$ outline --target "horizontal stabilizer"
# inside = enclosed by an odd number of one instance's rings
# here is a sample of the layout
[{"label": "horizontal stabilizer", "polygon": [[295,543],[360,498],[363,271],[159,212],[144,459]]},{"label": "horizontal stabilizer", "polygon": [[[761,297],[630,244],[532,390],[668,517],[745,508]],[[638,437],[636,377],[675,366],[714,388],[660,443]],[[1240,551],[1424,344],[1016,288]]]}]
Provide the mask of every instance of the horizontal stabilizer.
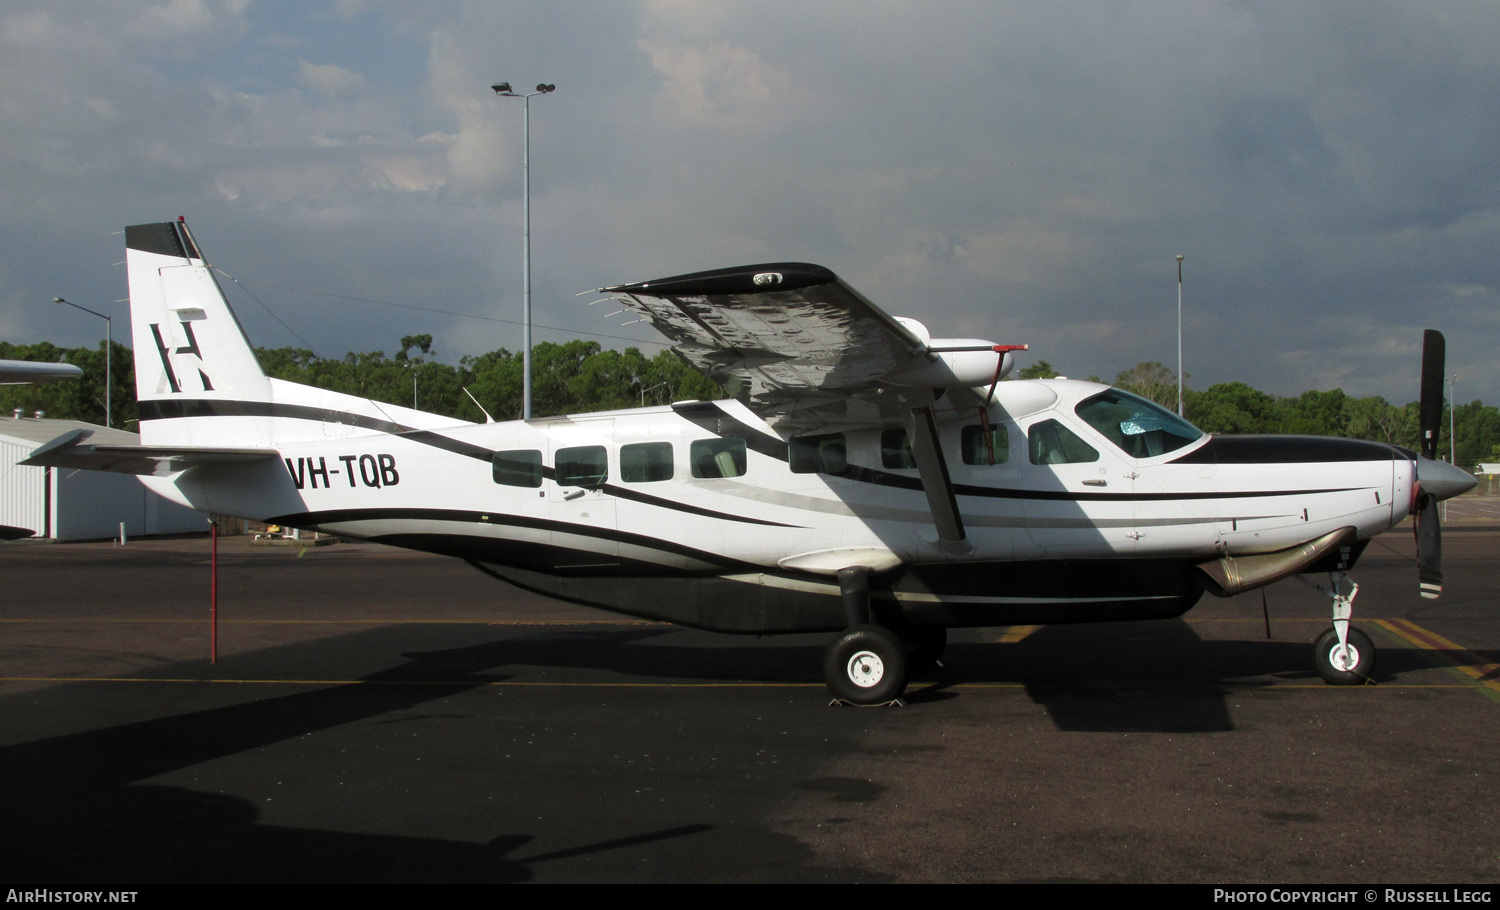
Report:
[{"label": "horizontal stabilizer", "polygon": [[93,431],[80,429],[71,431],[41,446],[19,463],[23,465],[81,469],[154,476],[168,476],[197,465],[208,464],[246,464],[280,456],[275,449],[255,448],[222,448],[166,446],[96,445],[83,444]]}]

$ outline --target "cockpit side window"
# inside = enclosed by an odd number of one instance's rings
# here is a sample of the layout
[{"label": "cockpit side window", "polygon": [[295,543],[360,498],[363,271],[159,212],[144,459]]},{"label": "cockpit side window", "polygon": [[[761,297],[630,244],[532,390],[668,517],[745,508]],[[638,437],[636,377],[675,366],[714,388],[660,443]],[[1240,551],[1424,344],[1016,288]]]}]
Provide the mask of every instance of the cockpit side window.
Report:
[{"label": "cockpit side window", "polygon": [[1202,437],[1203,432],[1164,408],[1148,400],[1117,389],[1111,389],[1084,400],[1075,409],[1077,415],[1112,443],[1134,458],[1146,459],[1165,454],[1186,446]]}]

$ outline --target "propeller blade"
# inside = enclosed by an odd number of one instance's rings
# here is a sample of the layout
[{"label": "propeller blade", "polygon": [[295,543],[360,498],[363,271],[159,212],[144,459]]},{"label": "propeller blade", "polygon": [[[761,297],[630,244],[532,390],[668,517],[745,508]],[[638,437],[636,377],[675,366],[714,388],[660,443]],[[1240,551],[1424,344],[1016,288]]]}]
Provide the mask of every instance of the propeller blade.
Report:
[{"label": "propeller blade", "polygon": [[1416,516],[1419,585],[1421,596],[1428,599],[1436,599],[1442,594],[1443,576],[1441,566],[1441,536],[1437,498],[1423,493],[1419,500],[1419,510]]},{"label": "propeller blade", "polygon": [[1444,401],[1445,349],[1445,337],[1437,330],[1425,330],[1423,338],[1423,352],[1419,406],[1420,450],[1424,457],[1435,460],[1437,456],[1438,435],[1441,427]]}]

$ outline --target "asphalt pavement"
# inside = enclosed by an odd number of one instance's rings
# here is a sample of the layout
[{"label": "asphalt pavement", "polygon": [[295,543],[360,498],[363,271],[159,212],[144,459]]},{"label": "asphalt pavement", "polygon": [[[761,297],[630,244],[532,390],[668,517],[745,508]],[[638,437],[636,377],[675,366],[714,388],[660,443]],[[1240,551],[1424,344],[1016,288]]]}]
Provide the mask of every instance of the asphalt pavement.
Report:
[{"label": "asphalt pavement", "polygon": [[1411,535],[1395,532],[1373,543],[1356,571],[1355,620],[1381,648],[1374,686],[1326,687],[1312,671],[1310,641],[1329,624],[1327,596],[1294,580],[1229,600],[1208,598],[1179,621],[957,631],[940,668],[913,681],[903,708],[832,708],[819,674],[825,636],[743,638],[686,630],[562,604],[503,585],[454,560],[353,543],[302,551],[251,547],[244,538],[221,539],[218,662],[210,664],[208,540],[0,544],[0,754],[0,877],[11,883],[590,881],[1494,882],[1500,875],[1492,746],[1500,716],[1500,629],[1495,610],[1500,524],[1459,520],[1445,526],[1447,590],[1439,602],[1418,598]]}]

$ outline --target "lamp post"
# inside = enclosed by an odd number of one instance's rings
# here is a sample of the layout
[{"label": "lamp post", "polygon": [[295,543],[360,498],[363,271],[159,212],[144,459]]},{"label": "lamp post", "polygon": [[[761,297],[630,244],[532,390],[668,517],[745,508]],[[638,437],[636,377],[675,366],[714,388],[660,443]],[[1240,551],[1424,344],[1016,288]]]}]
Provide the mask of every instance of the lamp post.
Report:
[{"label": "lamp post", "polygon": [[1450,464],[1456,464],[1456,438],[1455,434],[1456,386],[1457,375],[1455,373],[1449,383],[1450,441]]},{"label": "lamp post", "polygon": [[53,302],[57,304],[64,304],[94,315],[104,319],[106,323],[106,364],[105,387],[106,399],[105,406],[106,428],[112,427],[111,416],[111,392],[112,378],[111,359],[112,339],[111,335],[112,321],[109,316],[66,300],[60,297],[55,297]]},{"label": "lamp post", "polygon": [[668,382],[662,382],[647,388],[641,388],[641,407],[645,408],[644,400],[647,392],[670,385]]},{"label": "lamp post", "polygon": [[1177,348],[1178,412],[1180,417],[1184,415],[1183,397],[1183,353],[1182,330],[1182,264],[1184,259],[1184,255],[1177,255],[1176,260],[1178,268],[1177,335]]},{"label": "lamp post", "polygon": [[498,97],[520,97],[523,101],[523,208],[524,214],[523,261],[523,420],[530,420],[532,415],[532,332],[530,266],[530,212],[529,189],[529,98],[555,91],[555,84],[538,84],[534,93],[515,93],[507,81],[490,86]]}]

